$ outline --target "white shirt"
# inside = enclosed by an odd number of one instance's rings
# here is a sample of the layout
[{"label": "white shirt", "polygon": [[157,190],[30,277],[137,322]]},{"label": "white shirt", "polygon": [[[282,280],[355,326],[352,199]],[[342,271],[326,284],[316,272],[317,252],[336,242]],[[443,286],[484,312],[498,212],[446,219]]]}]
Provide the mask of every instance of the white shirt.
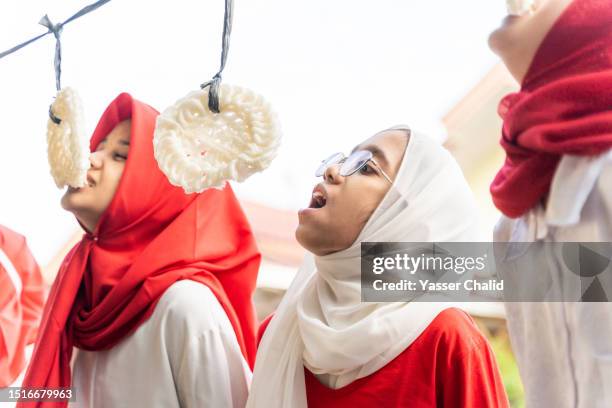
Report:
[{"label": "white shirt", "polygon": [[251,377],[251,372],[242,354],[231,324],[217,299],[207,286],[193,281],[183,280],[175,283],[167,289],[160,299],[151,317],[131,335],[109,350],[92,352],[75,349],[72,384],[75,389],[76,401],[71,406],[93,408],[139,408],[242,407],[246,404]]},{"label": "white shirt", "polygon": [[[609,303],[550,302],[528,303],[506,303],[509,333],[525,389],[527,407],[583,408],[612,407],[612,302],[612,296],[608,295]],[[540,240],[551,242],[612,242],[612,151],[596,157],[564,156],[558,166],[551,187],[546,209],[539,205],[522,217],[514,220],[504,217],[499,221],[494,234],[495,241],[531,242]],[[537,268],[534,263],[528,272],[536,279],[557,280],[561,272]],[[611,272],[608,270],[597,277],[607,281],[603,288],[610,287]],[[548,262],[549,254],[543,254],[542,258]]]}]

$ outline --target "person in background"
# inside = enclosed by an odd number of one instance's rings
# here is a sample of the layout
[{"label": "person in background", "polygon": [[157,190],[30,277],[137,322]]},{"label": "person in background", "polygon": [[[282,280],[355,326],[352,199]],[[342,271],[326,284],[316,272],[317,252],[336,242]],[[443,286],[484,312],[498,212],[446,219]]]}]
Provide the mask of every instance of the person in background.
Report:
[{"label": "person in background", "polygon": [[25,237],[0,224],[0,388],[8,387],[13,384],[26,366],[26,346],[31,344],[35,341],[46,295],[45,285],[39,267],[27,245]]},{"label": "person in background", "polygon": [[[494,240],[514,242],[612,242],[612,63],[612,2],[608,0],[536,0],[532,12],[520,17],[509,16],[490,37],[489,43],[521,86],[520,91],[506,96],[500,103],[499,111],[503,119],[501,144],[506,153],[506,160],[491,185],[492,200],[503,214],[495,230]],[[525,389],[527,407],[612,407],[612,315],[611,292],[597,299],[599,303],[575,302],[506,302],[509,333]],[[542,250],[538,257],[551,267],[547,270],[534,267],[530,272],[541,281],[559,282],[559,276],[567,276],[563,261],[558,255]],[[564,300],[581,300],[580,296],[570,298],[563,284],[550,289],[559,290]],[[612,283],[609,270],[598,278],[610,289]]]}]

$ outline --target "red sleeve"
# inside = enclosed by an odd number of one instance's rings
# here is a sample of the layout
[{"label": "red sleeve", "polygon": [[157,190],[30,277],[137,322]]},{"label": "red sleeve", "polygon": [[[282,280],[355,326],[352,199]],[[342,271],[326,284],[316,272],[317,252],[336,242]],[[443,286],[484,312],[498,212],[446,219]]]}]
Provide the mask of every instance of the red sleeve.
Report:
[{"label": "red sleeve", "polygon": [[21,332],[22,318],[22,311],[15,293],[13,284],[8,275],[2,266],[0,266],[0,389],[11,385],[25,366],[25,357],[24,353],[25,339]]},{"label": "red sleeve", "polygon": [[14,253],[8,255],[11,259],[22,280],[22,291],[20,300],[22,308],[23,320],[23,330],[27,339],[28,344],[32,343],[36,340],[37,332],[44,304],[46,293],[46,289],[42,275],[39,267],[28,247],[24,237],[20,237],[19,244]]},{"label": "red sleeve", "polygon": [[257,338],[257,345],[259,348],[259,344],[264,333],[274,315],[275,314],[271,314],[263,320],[258,329]]},{"label": "red sleeve", "polygon": [[493,353],[486,339],[469,316],[462,311],[455,309],[455,314],[460,314],[459,319],[455,315],[455,330],[445,333],[443,341],[444,346],[439,349],[440,354],[437,360],[436,374],[437,380],[442,386],[437,395],[438,406],[449,407],[481,408],[500,407],[507,408],[509,404],[500,373]]},{"label": "red sleeve", "polygon": [[0,247],[18,274],[22,285],[21,293],[18,297],[13,282],[5,268],[0,265],[0,388],[10,385],[17,377],[25,366],[25,346],[35,340],[44,302],[45,291],[42,276],[39,268],[27,247],[25,238],[5,227],[0,226]]}]

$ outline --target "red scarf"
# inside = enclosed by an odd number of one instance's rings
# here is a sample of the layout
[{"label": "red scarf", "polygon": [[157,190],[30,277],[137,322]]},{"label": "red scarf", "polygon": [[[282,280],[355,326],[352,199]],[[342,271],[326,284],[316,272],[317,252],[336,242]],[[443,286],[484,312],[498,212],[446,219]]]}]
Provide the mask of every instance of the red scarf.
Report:
[{"label": "red scarf", "polygon": [[[112,202],[101,218],[93,234],[87,233],[65,258],[50,293],[33,356],[22,387],[69,387],[71,383],[70,362],[73,346],[86,350],[101,350],[111,348],[138,328],[152,313],[158,301],[168,287],[179,280],[188,279],[204,284],[213,292],[225,311],[232,325],[244,356],[251,366],[254,362],[256,321],[251,298],[254,290],[260,258],[249,224],[229,184],[222,190],[211,189],[199,194],[186,195],[180,188],[172,186],[158,168],[153,152],[152,138],[158,111],[124,93],[112,102],[101,118],[90,142],[91,152],[119,122],[132,118],[129,154],[122,177]],[[33,405],[39,407],[49,406],[58,407],[57,403],[46,402]]]},{"label": "red scarf", "polygon": [[504,120],[501,143],[506,153],[505,163],[496,176],[490,188],[495,206],[509,217],[518,218],[547,196],[558,163],[564,154],[588,156],[598,155],[612,148],[612,2],[608,0],[574,0],[557,21],[545,38],[538,50],[523,82],[520,92],[508,95],[501,102],[499,111]]}]

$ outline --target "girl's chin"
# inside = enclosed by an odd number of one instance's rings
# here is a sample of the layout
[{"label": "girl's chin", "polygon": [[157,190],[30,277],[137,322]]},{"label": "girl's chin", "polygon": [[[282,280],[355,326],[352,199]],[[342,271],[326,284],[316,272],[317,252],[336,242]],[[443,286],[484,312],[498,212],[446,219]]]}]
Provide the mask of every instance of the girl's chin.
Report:
[{"label": "girl's chin", "polygon": [[494,30],[490,35],[489,42],[493,41],[502,43],[503,42],[507,42],[511,40],[512,34],[516,26],[520,25],[522,21],[530,17],[526,16],[521,16],[507,15],[502,21],[499,27]]},{"label": "girl's chin", "polygon": [[76,214],[76,213],[89,210],[90,205],[87,205],[87,198],[80,189],[71,191],[67,191],[64,195],[61,200],[61,205],[64,210],[71,212]]},{"label": "girl's chin", "polygon": [[488,44],[490,49],[499,56],[503,58],[510,50],[513,44],[512,37],[512,26],[502,26],[490,33],[488,40]]}]

